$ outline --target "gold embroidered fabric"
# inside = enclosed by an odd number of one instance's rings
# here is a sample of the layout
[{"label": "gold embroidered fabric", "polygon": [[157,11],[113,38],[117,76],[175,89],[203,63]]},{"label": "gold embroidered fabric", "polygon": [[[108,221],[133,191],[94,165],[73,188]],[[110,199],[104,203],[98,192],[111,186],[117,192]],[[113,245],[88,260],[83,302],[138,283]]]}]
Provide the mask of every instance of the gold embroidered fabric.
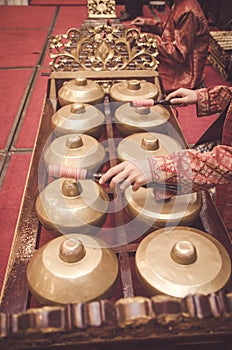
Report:
[{"label": "gold embroidered fabric", "polygon": [[[167,157],[155,157],[149,159],[152,173],[154,181],[162,180],[168,183],[178,183],[181,194],[208,189],[216,186],[216,205],[229,232],[232,232],[232,217],[231,213],[232,205],[232,101],[232,87],[220,86],[196,90],[198,97],[198,105],[197,103],[198,112],[202,115],[209,115],[216,112],[220,113],[226,110],[226,116],[223,129],[222,140],[223,145],[216,146],[211,152],[200,153],[195,150],[185,150],[172,154]],[[158,178],[162,174],[162,179]]]},{"label": "gold embroidered fabric", "polygon": [[208,51],[209,41],[209,30],[207,20],[197,0],[177,0],[167,21],[167,23],[162,25],[163,31],[161,36],[155,35],[157,46],[159,53],[159,71],[165,93],[181,87],[192,88],[199,87],[203,79],[203,73]]}]

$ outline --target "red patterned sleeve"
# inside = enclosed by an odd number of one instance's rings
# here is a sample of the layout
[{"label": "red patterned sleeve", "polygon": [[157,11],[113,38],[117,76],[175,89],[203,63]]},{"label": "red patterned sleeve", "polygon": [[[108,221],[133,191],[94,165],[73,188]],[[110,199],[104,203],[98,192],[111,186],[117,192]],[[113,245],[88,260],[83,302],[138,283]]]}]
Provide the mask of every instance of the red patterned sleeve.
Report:
[{"label": "red patterned sleeve", "polygon": [[184,150],[177,152],[165,157],[149,157],[150,169],[153,177],[153,181],[166,181],[164,182],[178,185],[180,194],[189,193],[211,188],[221,184],[228,184],[232,182],[232,147],[219,145],[210,152],[200,153],[195,150]]},{"label": "red patterned sleeve", "polygon": [[161,34],[163,30],[164,24],[162,21],[154,19],[155,18],[145,18],[145,22],[143,26],[141,28],[142,32],[146,32],[158,35],[162,35]]},{"label": "red patterned sleeve", "polygon": [[156,39],[158,50],[162,56],[162,61],[166,60],[170,64],[171,61],[174,65],[174,62],[182,63],[186,63],[186,59],[189,55],[192,49],[195,38],[196,28],[197,24],[196,22],[196,18],[191,10],[182,14],[178,20],[178,23],[175,28],[167,26],[165,29],[165,33],[160,37],[156,37]]},{"label": "red patterned sleeve", "polygon": [[202,116],[211,114],[216,113],[220,113],[226,109],[230,102],[232,97],[232,87],[222,86],[214,86],[216,87],[205,88],[196,90],[198,100],[197,107],[197,112],[198,116]]}]

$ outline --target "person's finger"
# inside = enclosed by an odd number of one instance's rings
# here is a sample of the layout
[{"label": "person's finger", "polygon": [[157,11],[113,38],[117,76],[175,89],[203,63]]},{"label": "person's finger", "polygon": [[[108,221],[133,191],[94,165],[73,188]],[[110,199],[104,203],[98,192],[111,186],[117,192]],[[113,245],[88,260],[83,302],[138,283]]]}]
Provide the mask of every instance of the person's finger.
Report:
[{"label": "person's finger", "polygon": [[122,188],[127,187],[132,183],[134,182],[134,177],[131,176],[129,170],[125,168],[124,170],[118,173],[114,176],[113,176],[111,181],[110,184],[110,188],[114,189],[119,184],[121,189],[121,184],[125,183],[126,184],[122,185]]},{"label": "person's finger", "polygon": [[139,174],[135,179],[131,181],[132,186],[132,190],[135,191],[137,191],[141,186],[145,185],[148,181],[147,181],[145,176],[143,174]]},{"label": "person's finger", "polygon": [[144,21],[145,22],[143,18],[137,18],[131,22],[133,23],[131,24],[140,25],[144,25]]},{"label": "person's finger", "polygon": [[140,187],[144,185],[146,183],[140,183],[142,182],[135,181],[132,186],[132,190],[135,191],[137,191]]},{"label": "person's finger", "polygon": [[187,92],[186,89],[182,88],[180,88],[170,93],[166,96],[166,99],[169,100],[176,98],[185,98],[187,96]]},{"label": "person's finger", "polygon": [[177,90],[176,90],[172,92],[169,93],[166,97],[166,99],[171,100],[169,99],[174,98],[180,96],[181,96],[180,91],[180,89],[179,89]]},{"label": "person's finger", "polygon": [[113,177],[114,176],[120,172],[124,169],[124,167],[122,163],[119,164],[111,168],[100,178],[99,183],[100,184],[102,185],[103,184]]},{"label": "person's finger", "polygon": [[121,190],[124,190],[136,181],[136,177],[130,174],[130,172],[128,169],[124,169],[124,171],[122,171],[113,177],[112,178],[110,184],[109,183],[110,188],[114,189],[117,186],[119,186]]},{"label": "person's finger", "polygon": [[[119,175],[117,180],[120,181],[117,183],[120,183],[120,188],[121,190],[125,190],[127,188],[132,185],[134,186],[139,178],[139,174],[136,172],[130,173],[129,171],[127,172],[124,171],[121,175],[122,178],[120,180],[120,175]],[[138,181],[138,184],[135,186],[139,188],[140,186]]]},{"label": "person's finger", "polygon": [[120,189],[121,191],[125,191],[127,188],[131,186],[131,183],[129,179],[128,178],[126,179],[120,183]]},{"label": "person's finger", "polygon": [[185,106],[187,105],[187,101],[186,97],[180,97],[176,98],[172,98],[170,99],[170,103],[174,105],[175,104],[181,105],[185,105]]}]

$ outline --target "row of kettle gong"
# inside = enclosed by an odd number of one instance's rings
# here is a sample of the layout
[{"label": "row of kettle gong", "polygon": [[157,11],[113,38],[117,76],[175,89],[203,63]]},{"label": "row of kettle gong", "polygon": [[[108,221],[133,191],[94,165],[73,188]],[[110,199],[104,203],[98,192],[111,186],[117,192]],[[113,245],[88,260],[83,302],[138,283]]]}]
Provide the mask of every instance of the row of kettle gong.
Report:
[{"label": "row of kettle gong", "polygon": [[[92,80],[87,79],[83,77],[76,77],[78,78],[68,81],[64,82],[63,86],[58,90],[58,99],[61,106],[64,106],[68,104],[77,103],[97,104],[104,103],[105,93],[103,88],[96,82]],[[155,84],[148,82],[144,80],[137,80],[126,80],[114,83],[111,87],[109,91],[109,96],[111,101],[128,102],[132,101],[136,98],[143,99],[150,99],[148,98],[156,99],[158,96],[158,90]]]},{"label": "row of kettle gong", "polygon": [[[79,232],[93,234],[103,225],[109,208],[109,198],[104,187],[90,179],[71,179],[68,173],[62,173],[60,178],[52,181],[40,192],[36,202],[36,212],[41,222],[47,229],[64,233]],[[125,190],[124,196],[126,209],[131,218],[143,223],[149,227],[162,227],[167,224],[178,225],[190,225],[197,217],[201,208],[202,202],[201,193],[194,193],[169,197],[162,200],[157,199],[155,188],[141,188],[134,193],[130,187]],[[69,134],[58,137],[48,145],[43,154],[44,162],[47,167],[58,166],[62,169],[78,168],[96,171],[101,167],[106,157],[105,147],[94,138],[88,135]],[[175,139],[167,135],[159,133],[136,133],[121,139],[117,146],[117,156],[120,161],[128,160],[145,159],[153,155],[166,155],[182,149],[182,145]]]},{"label": "row of kettle gong", "polygon": [[[104,190],[91,180],[78,181],[62,178],[52,182],[42,190],[36,203],[36,210],[39,218],[45,227],[51,230],[65,233],[72,232],[94,233],[104,223],[108,208],[108,197]],[[83,168],[87,170],[98,171],[106,160],[106,154],[105,147],[95,138],[101,133],[101,129],[104,122],[104,115],[95,106],[75,103],[65,105],[52,116],[52,124],[57,132],[57,137],[45,147],[43,157],[46,166],[59,166],[63,168]],[[117,156],[120,161],[138,159],[144,159],[153,155],[167,155],[181,149],[182,145],[176,139],[163,133],[141,132],[144,128],[150,130],[163,129],[169,118],[169,111],[163,107],[156,106],[160,111],[141,108],[136,109],[128,103],[121,105],[115,113],[121,131],[129,135],[124,137],[117,145]],[[199,194],[193,194],[171,198],[162,202],[157,200],[155,190],[142,188],[134,194],[129,188],[125,194],[127,210],[131,217],[155,227],[164,226],[167,222],[175,224],[190,224],[198,214],[201,206],[201,198]],[[84,79],[77,79],[66,84],[72,84],[78,89],[86,84],[95,87],[95,82],[89,82]],[[122,82],[118,85],[128,84],[131,91],[138,91],[142,84],[137,81]],[[148,84],[150,88],[153,84],[145,82],[141,89]]]},{"label": "row of kettle gong", "polygon": [[[82,78],[78,78],[65,83],[58,93],[59,100],[61,107],[51,118],[51,122],[56,138],[45,147],[43,156],[46,166],[57,166],[82,168],[95,171],[99,169],[106,160],[106,154],[105,147],[98,141],[105,123],[105,117],[101,110],[92,104],[103,102],[104,91],[96,82]],[[99,188],[98,184],[88,181],[75,183],[67,179],[61,179],[49,184],[40,194],[36,204],[37,214],[45,227],[57,232],[71,232],[80,230],[85,233],[91,233],[104,223],[108,207],[108,198],[103,188]],[[128,103],[124,103],[114,112],[122,130],[133,128],[131,132],[138,132],[146,128],[150,130],[158,130],[163,128],[168,121],[169,113],[165,108],[159,110],[146,108],[135,109]],[[119,83],[112,87],[112,91],[116,88],[125,98],[125,90],[128,89],[128,101],[136,96],[143,98],[156,97],[157,89],[154,84],[141,81],[132,80]]]},{"label": "row of kettle gong", "polygon": [[[47,305],[84,302],[110,296],[118,280],[119,269],[117,256],[107,243],[95,235],[104,224],[109,208],[109,198],[106,189],[91,179],[76,180],[66,177],[62,177],[50,182],[40,193],[36,202],[36,212],[42,224],[48,229],[60,236],[53,239],[37,251],[29,262],[27,273],[28,284],[32,293],[39,303]],[[195,293],[206,294],[212,293],[224,287],[228,281],[231,271],[230,259],[222,245],[214,238],[203,232],[187,226],[195,220],[201,208],[201,195],[197,193],[172,197],[161,201],[156,199],[154,188],[141,188],[134,193],[129,187],[125,192],[126,209],[133,220],[144,222],[150,227],[156,229],[142,240],[137,249],[135,259],[136,272],[141,283],[150,294],[163,293],[173,296],[180,297]],[[104,117],[95,106],[78,101],[63,102],[60,96],[67,99],[68,91],[64,97],[59,91],[59,100],[62,107],[51,119],[58,137],[45,148],[43,156],[46,166],[79,167],[95,171],[101,166],[105,159],[105,148],[97,141],[104,123]],[[169,112],[162,107],[158,107],[165,111],[155,128],[147,129],[148,125],[141,126],[141,121],[149,123],[154,117],[150,117],[151,110],[141,109],[138,113],[128,102],[118,106],[122,120],[115,116],[120,125],[119,130],[124,137],[117,145],[117,156],[120,161],[149,157],[151,155],[166,155],[182,149],[182,145],[174,138],[162,133],[162,128],[169,118]],[[88,83],[84,78],[64,84],[75,84],[75,89]],[[69,128],[69,123],[75,123],[80,119],[84,129]],[[91,122],[94,115],[101,116],[101,122]],[[138,92],[138,82],[133,81],[130,86]],[[67,108],[67,116],[63,117],[62,108]],[[68,121],[68,128],[62,128]],[[136,118],[130,116],[130,110]],[[204,268],[207,261],[208,269]],[[172,227],[165,227],[167,223]]]},{"label": "row of kettle gong", "polygon": [[[154,231],[141,240],[136,251],[134,260],[135,270],[139,281],[149,295],[164,294],[176,297],[183,297],[193,294],[199,294],[206,295],[217,292],[226,286],[231,274],[231,263],[229,255],[221,243],[211,235],[196,229],[184,226],[164,228]],[[32,294],[41,305],[60,305],[84,302],[110,297],[114,294],[115,286],[120,283],[119,272],[119,261],[117,256],[109,245],[97,237],[84,234],[71,234],[58,237],[38,249],[29,262],[27,269],[27,276],[28,284]]]},{"label": "row of kettle gong", "polygon": [[[78,78],[68,82],[59,90],[58,95],[61,102],[61,107],[52,117],[51,121],[54,131],[57,136],[63,135],[69,133],[85,133],[97,138],[101,136],[105,121],[105,117],[103,111],[103,100],[95,96],[94,89],[89,87],[84,91],[80,91],[80,83],[86,82],[86,86],[97,86],[96,91],[100,89],[104,95],[104,92],[96,82]],[[150,132],[163,132],[167,126],[170,115],[169,111],[165,107],[158,105],[150,107],[142,107],[136,108],[130,105],[130,102],[135,99],[140,99],[155,98],[157,94],[157,89],[154,84],[144,81],[138,81],[134,80],[117,83],[111,87],[111,97],[110,101],[111,111],[114,117],[114,121],[122,136],[128,135],[132,133],[145,131]],[[74,95],[72,99],[70,96],[70,102],[63,103],[59,95],[69,95],[68,93],[62,94],[63,88],[66,92],[68,84],[77,88],[72,93],[68,90],[71,95]],[[113,93],[114,90],[122,92],[120,94]],[[94,96],[93,100],[89,96]]]},{"label": "row of kettle gong", "polygon": [[[56,136],[72,133],[84,133],[92,136],[98,139],[102,134],[103,129],[106,122],[105,117],[101,110],[95,106],[89,104],[79,103],[73,103],[60,108],[52,117],[51,122]],[[165,107],[158,105],[151,107],[139,107],[137,108],[130,105],[130,103],[124,103],[121,105],[116,107],[114,113],[114,123],[122,136],[126,136],[136,132],[166,132],[170,115],[169,111]]]}]

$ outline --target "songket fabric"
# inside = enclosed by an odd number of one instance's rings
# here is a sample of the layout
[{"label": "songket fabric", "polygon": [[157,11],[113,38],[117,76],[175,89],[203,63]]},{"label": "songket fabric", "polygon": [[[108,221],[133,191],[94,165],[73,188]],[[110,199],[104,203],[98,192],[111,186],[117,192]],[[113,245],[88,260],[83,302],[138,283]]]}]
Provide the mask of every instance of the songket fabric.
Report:
[{"label": "songket fabric", "polygon": [[[200,116],[215,113],[220,113],[225,110],[227,110],[227,112],[223,128],[221,143],[228,146],[226,148],[231,150],[232,142],[232,87],[217,86],[207,89],[201,89],[197,91],[198,95],[198,115]],[[218,186],[216,189],[216,203],[220,213],[226,226],[231,234],[232,236],[232,217],[231,213],[232,209],[232,179],[230,179],[230,184],[223,186]],[[223,167],[223,162],[227,160],[223,153],[221,156],[221,161],[219,167],[223,172],[226,176],[226,169],[228,169],[228,176],[232,171],[232,153],[228,159],[228,165]]]},{"label": "songket fabric", "polygon": [[[158,68],[164,92],[169,92],[181,87],[192,88],[199,88],[203,80],[203,73],[207,57],[209,42],[209,30],[207,20],[197,0],[175,0],[169,18],[165,24],[159,23],[158,27],[161,35],[153,35],[156,41],[159,54],[157,57],[159,64]],[[146,23],[150,26],[143,27],[143,31],[150,28],[150,32],[156,32],[156,28],[157,21],[149,19]],[[152,30],[152,20],[154,24],[154,30]]]},{"label": "songket fabric", "polygon": [[228,231],[232,234],[232,217],[231,213],[232,205],[232,101],[232,87],[216,86],[217,87],[207,88],[196,90],[198,97],[197,110],[198,116],[208,115],[214,113],[221,113],[226,110],[226,117],[224,123],[221,144],[217,146],[210,152],[201,153],[192,149],[188,149],[177,152],[165,157],[150,157],[149,162],[152,175],[154,181],[164,181],[167,183],[178,184],[179,194],[188,193],[211,188],[216,186],[216,191],[215,202],[224,223]]}]

